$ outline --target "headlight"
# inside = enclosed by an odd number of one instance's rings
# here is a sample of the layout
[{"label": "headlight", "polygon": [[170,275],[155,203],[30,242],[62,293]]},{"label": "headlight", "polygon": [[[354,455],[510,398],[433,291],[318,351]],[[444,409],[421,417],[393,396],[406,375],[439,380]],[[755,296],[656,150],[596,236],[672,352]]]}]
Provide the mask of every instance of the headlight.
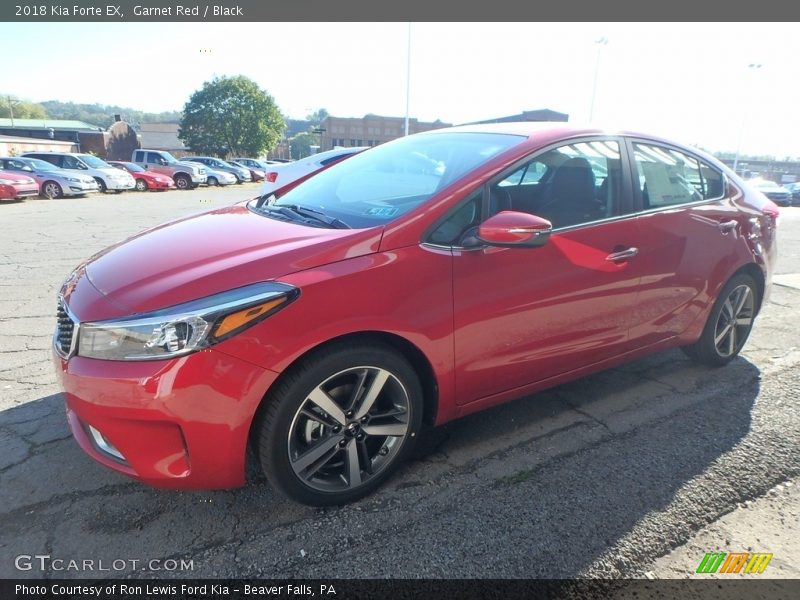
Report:
[{"label": "headlight", "polygon": [[119,320],[81,323],[79,327],[78,355],[91,358],[109,360],[152,360],[170,358],[187,354],[222,341],[256,324],[286,306],[299,296],[299,290],[292,286],[276,282],[267,282],[247,286],[168,308]]},{"label": "headlight", "polygon": [[82,180],[76,177],[65,177],[66,180],[70,182],[81,182]]},{"label": "headlight", "polygon": [[14,183],[14,181],[13,180],[1,179],[0,177],[0,185],[13,185]]}]

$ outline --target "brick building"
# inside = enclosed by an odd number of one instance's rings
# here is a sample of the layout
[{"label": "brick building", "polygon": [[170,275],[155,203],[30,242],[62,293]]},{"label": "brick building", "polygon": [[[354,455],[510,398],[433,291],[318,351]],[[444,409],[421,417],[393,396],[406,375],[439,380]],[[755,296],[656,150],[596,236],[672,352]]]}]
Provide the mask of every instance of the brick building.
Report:
[{"label": "brick building", "polygon": [[[374,146],[403,136],[405,127],[405,117],[391,117],[369,114],[361,118],[346,118],[329,116],[319,125],[322,131],[321,138],[320,151],[329,150],[337,146],[347,147],[366,146]],[[432,122],[422,122],[415,119],[409,119],[409,134],[452,126],[439,120]]]}]

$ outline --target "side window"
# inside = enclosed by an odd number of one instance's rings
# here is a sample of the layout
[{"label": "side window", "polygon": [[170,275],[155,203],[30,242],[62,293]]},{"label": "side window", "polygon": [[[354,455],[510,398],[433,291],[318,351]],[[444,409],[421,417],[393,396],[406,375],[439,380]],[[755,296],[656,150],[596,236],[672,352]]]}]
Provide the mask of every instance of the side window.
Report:
[{"label": "side window", "polygon": [[135,153],[135,157],[134,162],[144,162],[145,160],[145,152],[138,149]]},{"label": "side window", "polygon": [[478,225],[480,221],[480,209],[482,194],[482,189],[479,189],[465,202],[461,204],[440,223],[436,228],[428,237],[428,242],[439,245],[458,245],[468,231]]},{"label": "side window", "polygon": [[689,155],[674,149],[648,144],[634,143],[634,153],[639,185],[645,208],[656,208],[672,206],[721,197],[724,192],[723,177],[717,170]]},{"label": "side window", "polygon": [[551,221],[555,228],[569,227],[607,218],[618,213],[621,199],[622,177],[620,148],[616,140],[599,140],[570,143],[540,154],[490,187],[489,213],[493,214],[506,209],[533,214]]},{"label": "side window", "polygon": [[149,164],[162,164],[161,157],[158,153],[152,152],[147,152],[147,157],[146,162]]},{"label": "side window", "polygon": [[62,157],[62,161],[61,166],[66,169],[79,169],[81,164],[79,160],[72,156],[66,155]]}]

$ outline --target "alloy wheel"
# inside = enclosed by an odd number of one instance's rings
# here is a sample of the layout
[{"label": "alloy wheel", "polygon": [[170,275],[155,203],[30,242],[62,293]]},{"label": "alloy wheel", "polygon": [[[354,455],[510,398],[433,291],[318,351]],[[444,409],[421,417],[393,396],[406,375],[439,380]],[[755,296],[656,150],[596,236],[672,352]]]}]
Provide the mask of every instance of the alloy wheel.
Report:
[{"label": "alloy wheel", "polygon": [[754,295],[748,285],[739,285],[733,289],[726,299],[719,314],[715,328],[714,341],[718,354],[723,357],[733,356],[740,350],[746,340],[752,325],[755,314],[755,304]]},{"label": "alloy wheel", "polygon": [[304,484],[316,490],[330,492],[353,490],[365,484],[389,466],[400,451],[411,426],[408,393],[398,378],[386,369],[370,366],[359,366],[342,371],[330,377],[313,389],[299,407],[289,429],[288,446],[289,462],[294,473]]}]

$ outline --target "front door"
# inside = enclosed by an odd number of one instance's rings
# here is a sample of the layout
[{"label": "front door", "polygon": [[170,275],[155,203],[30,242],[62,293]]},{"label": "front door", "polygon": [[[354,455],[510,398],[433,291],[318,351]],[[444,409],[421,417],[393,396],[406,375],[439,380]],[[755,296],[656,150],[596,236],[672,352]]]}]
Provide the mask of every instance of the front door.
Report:
[{"label": "front door", "polygon": [[635,216],[623,216],[629,181],[622,169],[620,140],[599,138],[562,145],[539,154],[488,186],[482,199],[484,216],[503,210],[530,212],[551,221],[555,229],[548,242],[540,248],[453,248],[454,327],[457,399],[461,405],[579,368],[622,353],[629,349],[628,329],[642,273],[636,262],[641,240]]}]

